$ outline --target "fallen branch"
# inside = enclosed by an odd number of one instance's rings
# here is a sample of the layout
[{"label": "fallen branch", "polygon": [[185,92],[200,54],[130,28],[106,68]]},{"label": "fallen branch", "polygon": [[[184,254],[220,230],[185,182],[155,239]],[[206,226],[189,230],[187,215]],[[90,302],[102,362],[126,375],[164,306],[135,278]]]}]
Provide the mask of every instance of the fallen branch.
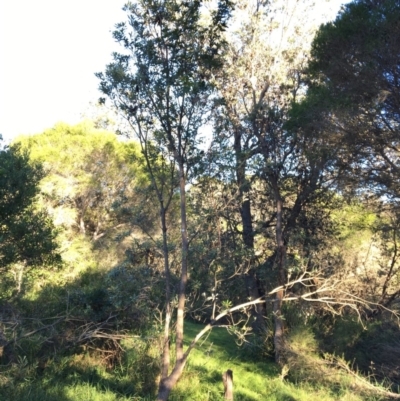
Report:
[{"label": "fallen branch", "polygon": [[356,379],[357,383],[361,386],[369,390],[386,396],[395,399],[400,399],[400,394],[394,393],[386,389],[378,387],[373,384],[367,379],[362,377],[355,372],[344,362],[337,358],[332,358],[332,360],[327,362],[327,363],[339,368],[343,370],[348,374]]}]

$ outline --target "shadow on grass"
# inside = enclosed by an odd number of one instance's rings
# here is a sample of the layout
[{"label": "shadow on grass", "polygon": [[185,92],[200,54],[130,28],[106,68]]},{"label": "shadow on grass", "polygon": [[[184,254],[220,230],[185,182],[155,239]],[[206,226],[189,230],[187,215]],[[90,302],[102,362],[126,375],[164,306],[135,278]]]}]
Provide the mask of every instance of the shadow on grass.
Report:
[{"label": "shadow on grass", "polygon": [[[142,334],[148,331],[151,314],[146,309],[142,310],[132,299],[145,287],[140,280],[144,276],[139,268],[120,270],[116,268],[109,271],[98,271],[91,269],[83,273],[73,281],[63,285],[48,283],[34,293],[16,300],[11,304],[0,305],[0,317],[2,322],[6,320],[10,323],[5,331],[10,340],[5,353],[0,346],[0,401],[96,401],[131,400],[137,395],[139,399],[154,394],[158,362],[158,355],[148,355],[148,349],[153,345],[140,344],[137,349],[130,349],[128,361],[127,353],[120,352],[120,342],[111,340],[94,337],[90,338],[91,332],[96,333],[96,327],[106,333],[126,332],[132,334]],[[122,306],[112,303],[116,294],[126,302]],[[92,366],[84,361],[76,362],[85,355],[92,359]],[[113,361],[106,358],[115,350],[120,353]],[[155,284],[152,288],[157,291]],[[18,339],[14,344],[13,338]]]},{"label": "shadow on grass", "polygon": [[[183,379],[187,376],[192,378],[186,380],[193,383],[195,376],[199,383],[199,385],[206,389],[209,395],[202,393],[202,399],[215,400],[223,399],[223,388],[222,375],[227,369],[231,369],[233,374],[235,401],[249,401],[268,400],[267,385],[268,381],[276,378],[278,374],[278,370],[274,362],[267,360],[255,360],[251,355],[246,355],[246,350],[240,347],[236,344],[235,337],[223,328],[215,328],[201,339],[189,358],[188,364]],[[186,345],[190,342],[204,326],[191,322],[185,322]],[[278,400],[291,400],[282,393],[274,399]]]},{"label": "shadow on grass", "polygon": [[45,389],[41,388],[37,386],[30,385],[28,386],[20,387],[15,390],[4,388],[0,388],[0,396],[2,401],[14,401],[18,400],[31,401],[76,401],[71,399],[71,398],[65,395],[63,390],[64,389],[60,388],[55,391],[49,392]]},{"label": "shadow on grass", "polygon": [[[141,349],[133,349],[126,353],[121,362],[115,363],[112,371],[97,361],[84,360],[85,350],[82,344],[73,344],[74,332],[77,328],[73,323],[61,323],[56,326],[39,332],[27,339],[23,346],[16,349],[16,359],[26,356],[31,370],[22,366],[20,372],[9,372],[10,386],[0,387],[0,400],[11,401],[111,401],[143,399],[154,394],[157,371],[158,355],[153,352],[151,356]],[[179,386],[174,393],[178,399],[198,400],[202,399],[219,400],[223,395],[222,373],[228,369],[233,369],[234,375],[236,400],[250,401],[266,399],[266,381],[270,378],[276,377],[278,372],[274,364],[267,360],[257,361],[242,348],[237,346],[235,337],[222,328],[215,328],[202,338],[189,358],[188,366]],[[88,270],[66,285],[47,284],[37,293],[35,298],[23,298],[16,306],[23,315],[31,317],[24,324],[23,330],[28,331],[40,328],[44,319],[69,313],[80,314],[81,322],[76,325],[101,322],[115,311],[115,296],[120,301],[128,301],[138,291],[147,286],[143,285],[146,275],[140,269],[129,271],[115,268],[111,272]],[[148,319],[154,311],[142,312],[133,304],[129,306],[129,315],[118,316],[107,329],[112,332],[121,328],[142,333]],[[185,328],[186,346],[204,326],[186,321]],[[195,379],[198,383],[200,389],[194,390],[192,398],[187,398],[187,389],[192,386]],[[35,366],[44,355],[46,362],[46,366],[40,375]],[[42,346],[50,338],[59,345],[43,350]],[[151,287],[154,292],[153,297],[157,296],[158,284]],[[279,400],[290,400],[281,396]],[[33,322],[36,316],[39,323]]]},{"label": "shadow on grass", "polygon": [[[239,346],[236,342],[235,336],[231,334],[224,328],[216,327],[202,337],[196,345],[196,350],[204,355],[205,358],[210,357],[233,363],[237,362],[244,365],[249,364],[249,369],[254,370],[259,370],[264,374],[270,376],[275,376],[278,372],[276,365],[272,359],[263,357],[259,355],[254,355],[254,349],[250,350],[248,346]],[[185,344],[189,345],[194,338],[204,326],[187,320],[185,323]]]},{"label": "shadow on grass", "polygon": [[[145,388],[139,380],[135,383],[132,378],[130,369],[116,369],[112,372],[107,372],[99,366],[87,367],[84,366],[80,367],[73,363],[73,358],[56,361],[52,361],[44,374],[40,375],[31,372],[31,376],[15,381],[9,386],[0,387],[0,401],[7,401],[115,401],[132,400],[132,395],[145,394],[154,394],[155,389],[154,385],[155,381],[153,377],[152,385]],[[66,365],[60,368],[59,364],[63,365],[63,361]]]}]

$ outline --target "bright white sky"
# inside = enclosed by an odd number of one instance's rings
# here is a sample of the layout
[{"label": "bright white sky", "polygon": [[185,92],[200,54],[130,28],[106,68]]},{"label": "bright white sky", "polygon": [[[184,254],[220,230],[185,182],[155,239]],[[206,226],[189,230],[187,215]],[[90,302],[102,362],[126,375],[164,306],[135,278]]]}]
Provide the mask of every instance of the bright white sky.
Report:
[{"label": "bright white sky", "polygon": [[116,22],[125,21],[125,13],[121,10],[126,0],[0,0],[0,132],[6,140],[22,133],[37,133],[53,126],[56,122],[63,121],[73,124],[79,121],[91,102],[96,102],[100,95],[97,90],[98,81],[93,73],[102,71],[111,60],[111,52],[120,50],[110,35]]},{"label": "bright white sky", "polygon": [[126,0],[0,0],[0,132],[4,138],[9,138],[21,133],[36,133],[53,126],[58,121],[77,123],[91,101],[96,101],[99,96],[97,79],[93,73],[102,71],[111,60],[111,53],[118,50],[118,45],[113,41],[111,33],[115,23],[125,20],[125,13],[121,10]]}]

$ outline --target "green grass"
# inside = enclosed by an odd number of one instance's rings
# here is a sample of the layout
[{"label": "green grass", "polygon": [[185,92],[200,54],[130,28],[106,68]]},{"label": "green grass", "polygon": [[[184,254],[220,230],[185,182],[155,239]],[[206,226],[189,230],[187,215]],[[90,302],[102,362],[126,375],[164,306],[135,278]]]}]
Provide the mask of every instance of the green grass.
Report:
[{"label": "green grass", "polygon": [[[199,345],[192,353],[189,358],[185,373],[172,395],[170,400],[218,400],[223,399],[222,373],[229,369],[233,370],[235,398],[237,401],[244,400],[263,400],[267,395],[267,377],[278,377],[278,371],[273,363],[257,362],[246,356],[245,351],[237,346],[235,338],[222,328],[215,328],[208,336],[201,339]],[[190,342],[198,332],[202,326],[187,321],[185,325],[186,345]]]},{"label": "green grass", "polygon": [[[106,369],[98,355],[80,354],[59,356],[49,361],[43,372],[39,372],[35,362],[23,358],[11,365],[0,367],[0,401],[123,401],[154,400],[156,387],[155,383],[158,372],[159,352],[157,339],[149,340],[134,338],[123,343],[126,350],[122,359],[113,369]],[[296,383],[281,379],[280,371],[271,359],[257,357],[245,347],[238,347],[233,336],[222,328],[215,328],[210,334],[201,340],[190,356],[183,376],[171,394],[170,401],[186,400],[191,401],[223,401],[222,373],[229,369],[233,370],[235,401],[350,401],[379,400],[379,398],[367,397],[356,392],[348,377],[331,385],[317,376],[317,381],[308,380],[306,376]],[[186,346],[203,326],[189,322],[185,322]]]},{"label": "green grass", "polygon": [[[215,328],[208,336],[202,339],[197,347],[191,354],[183,376],[170,397],[171,401],[185,400],[202,401],[223,401],[223,392],[222,375],[228,368],[233,371],[235,401],[335,401],[363,401],[367,399],[365,395],[355,395],[348,383],[338,386],[329,387],[325,385],[316,385],[306,381],[299,383],[293,383],[281,379],[280,371],[274,361],[263,358],[254,358],[254,351],[248,352],[245,347],[238,347],[235,341],[235,337],[231,335],[224,328]],[[190,342],[203,326],[189,322],[185,322],[186,345]],[[369,397],[369,401],[380,398]]]}]

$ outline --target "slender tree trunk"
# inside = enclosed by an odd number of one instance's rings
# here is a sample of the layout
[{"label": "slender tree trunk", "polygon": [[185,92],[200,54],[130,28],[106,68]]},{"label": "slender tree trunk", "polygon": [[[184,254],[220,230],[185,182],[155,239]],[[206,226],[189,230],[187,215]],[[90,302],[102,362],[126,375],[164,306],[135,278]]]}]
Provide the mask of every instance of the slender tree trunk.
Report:
[{"label": "slender tree trunk", "polygon": [[81,234],[85,234],[86,232],[84,220],[82,216],[79,219],[79,226],[80,232]]},{"label": "slender tree trunk", "polygon": [[[211,324],[207,325],[196,337],[185,352],[183,352],[184,316],[186,288],[188,275],[187,257],[188,253],[188,243],[186,207],[185,173],[183,164],[179,163],[180,192],[181,206],[181,228],[182,250],[182,258],[181,277],[179,291],[176,331],[176,361],[171,373],[160,381],[159,389],[157,397],[157,401],[167,401],[170,393],[180,378],[182,374],[188,358],[189,354],[203,334],[212,328]],[[216,320],[220,319],[228,313],[227,311],[217,316]],[[243,306],[230,308],[232,312]],[[253,302],[243,304],[244,307],[249,304],[253,304]],[[260,300],[254,300],[254,303],[260,303]],[[163,374],[166,374],[164,369]]]},{"label": "slender tree trunk", "polygon": [[[283,200],[280,194],[277,182],[273,182],[273,186],[275,198],[277,218],[276,223],[276,239],[277,247],[275,267],[277,271],[278,279],[278,285],[282,286],[286,284],[287,277],[286,270],[286,246],[283,233]],[[277,363],[281,364],[282,360],[285,343],[284,332],[284,321],[282,315],[282,303],[284,295],[284,289],[277,291],[273,307],[274,317],[274,336],[275,358]]]},{"label": "slender tree trunk", "polygon": [[[169,258],[168,241],[166,216],[169,205],[172,198],[173,188],[173,180],[170,181],[171,186],[167,201],[165,203],[163,196],[163,184],[159,187],[151,164],[149,158],[148,150],[145,145],[146,141],[141,136],[139,137],[142,148],[142,152],[145,157],[148,170],[151,176],[152,182],[155,188],[160,208],[159,210],[162,230],[164,267],[165,279],[165,318],[164,327],[163,346],[161,360],[161,371],[159,387],[159,394],[165,393],[165,388],[168,387],[166,383],[168,379],[170,364],[170,343],[169,339],[171,318],[170,291],[170,273]],[[174,170],[173,166],[171,166],[172,170],[172,175]],[[162,168],[165,168],[164,163]],[[157,398],[161,400],[164,398]]]},{"label": "slender tree trunk", "polygon": [[169,337],[171,316],[170,297],[170,281],[169,258],[167,236],[166,211],[163,205],[160,208],[160,216],[162,224],[163,242],[164,269],[165,275],[165,305],[166,309],[165,314],[164,333],[163,346],[162,362],[160,387],[164,380],[168,377],[170,361],[170,354]]},{"label": "slender tree trunk", "polygon": [[175,365],[170,375],[164,380],[160,384],[158,393],[157,397],[157,401],[166,401],[168,398],[171,391],[174,387],[180,378],[183,372],[184,368],[186,364],[187,358],[188,355],[182,354],[182,358],[176,361]]},{"label": "slender tree trunk", "polygon": [[[244,199],[240,208],[243,227],[243,240],[246,247],[248,249],[253,253],[252,257],[250,261],[250,267],[245,275],[245,281],[248,294],[251,300],[254,300],[260,298],[260,293],[257,282],[256,271],[254,267],[255,262],[254,253],[254,234],[252,221],[250,200],[245,198]],[[253,329],[261,331],[264,326],[264,308],[262,304],[256,304],[253,311],[255,319],[256,319],[253,325]],[[241,194],[243,200],[243,194]]]},{"label": "slender tree trunk", "polygon": [[[164,331],[164,344],[161,377],[157,397],[157,401],[166,401],[171,391],[181,376],[187,360],[188,354],[184,354],[183,349],[184,327],[184,316],[186,296],[186,290],[188,271],[187,261],[188,249],[187,221],[186,212],[186,191],[185,187],[186,183],[184,167],[183,163],[179,162],[179,177],[180,199],[181,221],[182,256],[181,275],[178,297],[178,304],[176,328],[176,362],[172,371],[168,376],[170,360],[169,337],[169,330],[171,315],[170,304],[169,283],[166,281],[166,296],[167,300],[166,311],[166,317]],[[162,222],[164,255],[168,255],[165,217],[164,213]],[[166,278],[169,282],[169,268],[168,259],[165,259]]]},{"label": "slender tree trunk", "polygon": [[177,322],[176,325],[176,354],[177,364],[182,359],[183,355],[184,318],[186,295],[186,288],[188,276],[188,268],[187,264],[188,248],[187,220],[186,211],[186,193],[185,184],[186,184],[184,167],[183,163],[179,163],[180,204],[181,216],[181,229],[182,251],[181,274],[178,298]]},{"label": "slender tree trunk", "polygon": [[[235,137],[234,146],[236,158],[236,179],[239,190],[240,212],[243,229],[242,236],[245,247],[252,253],[252,258],[250,262],[250,267],[244,276],[247,292],[251,300],[259,299],[260,295],[257,283],[256,274],[254,267],[254,234],[251,210],[251,203],[249,197],[249,188],[246,182],[246,156],[243,155],[241,141],[241,136],[240,132],[235,132]],[[256,319],[254,326],[255,329],[260,329],[264,326],[264,322],[263,318],[264,314],[264,309],[262,304],[255,304],[253,312]]]}]

